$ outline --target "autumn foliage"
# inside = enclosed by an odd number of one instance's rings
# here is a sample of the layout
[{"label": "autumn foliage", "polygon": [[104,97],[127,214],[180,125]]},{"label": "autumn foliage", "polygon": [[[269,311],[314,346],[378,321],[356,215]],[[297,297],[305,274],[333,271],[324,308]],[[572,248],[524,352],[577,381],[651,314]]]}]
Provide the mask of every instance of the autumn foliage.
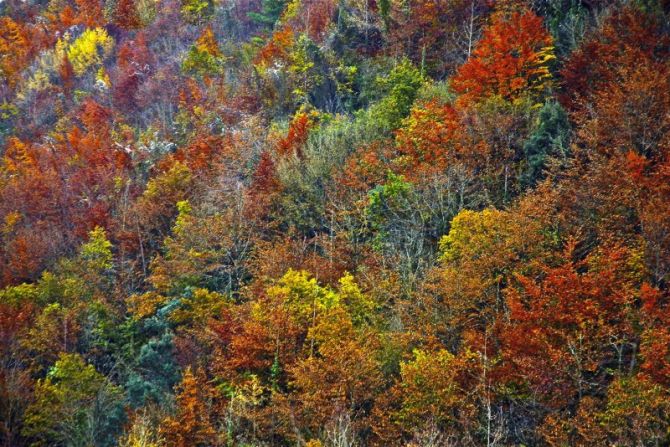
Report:
[{"label": "autumn foliage", "polygon": [[0,0],[0,447],[203,447],[294,446],[321,447],[666,446],[670,444],[670,11],[667,0],[614,1],[438,0]]},{"label": "autumn foliage", "polygon": [[551,80],[549,65],[553,58],[552,39],[543,26],[542,19],[530,11],[520,12],[515,11],[508,17],[503,14],[494,15],[492,21],[485,29],[471,56],[458,70],[452,81],[452,85],[455,91],[463,95],[462,100],[475,101],[495,95],[511,100],[527,95],[536,96],[549,87]]}]

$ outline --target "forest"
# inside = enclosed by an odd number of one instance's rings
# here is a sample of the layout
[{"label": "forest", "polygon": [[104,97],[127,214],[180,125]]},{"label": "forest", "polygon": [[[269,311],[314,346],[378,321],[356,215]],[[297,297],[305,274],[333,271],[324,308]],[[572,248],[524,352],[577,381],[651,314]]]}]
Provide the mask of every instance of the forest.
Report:
[{"label": "forest", "polygon": [[0,447],[393,447],[670,446],[670,0],[0,0]]}]

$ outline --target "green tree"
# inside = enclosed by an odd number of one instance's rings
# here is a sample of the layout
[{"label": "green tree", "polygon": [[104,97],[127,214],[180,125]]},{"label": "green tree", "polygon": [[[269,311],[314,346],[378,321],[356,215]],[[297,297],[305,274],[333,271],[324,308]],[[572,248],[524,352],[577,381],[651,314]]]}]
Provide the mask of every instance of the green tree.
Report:
[{"label": "green tree", "polygon": [[599,422],[608,434],[612,445],[662,445],[668,441],[670,426],[670,407],[669,394],[667,389],[640,375],[632,377],[617,377],[608,388],[606,410],[598,415]]},{"label": "green tree", "polygon": [[383,249],[383,245],[388,238],[393,229],[387,228],[393,224],[393,216],[403,212],[408,199],[413,190],[413,185],[405,180],[403,176],[389,172],[386,183],[377,186],[368,192],[368,205],[366,209],[366,213],[371,228],[374,233],[374,247],[379,250]]},{"label": "green tree", "polygon": [[87,365],[78,354],[61,354],[60,358],[49,371],[46,378],[38,381],[35,390],[35,401],[27,408],[23,433],[35,441],[35,445],[59,445],[76,447],[101,446],[115,446],[115,437],[120,431],[125,418],[123,407],[123,394],[121,389],[114,385],[91,365]]},{"label": "green tree", "polygon": [[191,23],[199,23],[207,20],[207,18],[213,13],[213,5],[211,0],[181,0],[181,10],[182,14],[187,21]]},{"label": "green tree", "polygon": [[248,17],[257,23],[272,29],[280,17],[286,6],[287,2],[286,0],[262,0],[260,12],[249,12]]},{"label": "green tree", "polygon": [[130,321],[122,327],[127,331],[124,361],[130,366],[124,386],[130,404],[135,408],[143,406],[150,402],[155,402],[161,405],[167,404],[172,389],[179,380],[179,368],[174,357],[175,349],[173,332],[167,318],[176,305],[174,300],[159,309],[154,316],[137,321]]},{"label": "green tree", "polygon": [[379,77],[377,81],[379,88],[386,92],[386,96],[371,107],[371,111],[373,118],[379,121],[383,128],[391,130],[399,127],[403,118],[407,117],[416,98],[419,90],[425,81],[422,73],[415,67],[411,63],[408,59],[403,59],[398,65],[394,67],[386,77]]},{"label": "green tree", "polygon": [[558,102],[552,101],[547,101],[540,111],[535,126],[523,147],[527,164],[522,175],[522,183],[527,186],[532,186],[543,177],[543,173],[550,158],[564,158],[569,152],[570,124],[566,113]]},{"label": "green tree", "polygon": [[80,349],[84,346],[94,350],[88,354],[103,354],[109,337],[113,336],[113,314],[106,299],[111,292],[113,281],[113,262],[112,245],[107,239],[103,228],[97,227],[89,233],[89,240],[80,247],[78,256],[70,259],[60,259],[51,271],[45,271],[37,283],[31,286],[24,285],[5,290],[8,297],[27,299],[40,306],[40,310],[32,326],[22,337],[22,346],[30,352],[30,363],[37,372],[44,369],[58,358],[59,353]]},{"label": "green tree", "polygon": [[98,226],[93,229],[89,234],[89,240],[80,248],[80,259],[85,269],[90,271],[101,272],[110,271],[113,267],[113,263],[112,246],[111,242],[107,239],[105,230]]}]

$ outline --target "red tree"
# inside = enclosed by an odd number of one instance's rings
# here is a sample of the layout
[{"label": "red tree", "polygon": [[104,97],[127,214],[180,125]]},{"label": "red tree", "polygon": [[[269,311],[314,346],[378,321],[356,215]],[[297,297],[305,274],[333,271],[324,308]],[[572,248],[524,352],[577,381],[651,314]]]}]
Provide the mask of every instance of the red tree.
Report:
[{"label": "red tree", "polygon": [[550,77],[548,62],[554,57],[551,51],[552,39],[549,33],[544,29],[542,19],[530,11],[522,12],[513,12],[508,18],[501,14],[496,14],[491,24],[485,29],[481,38],[471,56],[458,70],[452,81],[452,87],[466,102],[479,100],[492,95],[498,95],[508,99],[515,99],[522,95],[532,95],[542,91],[549,85]]}]

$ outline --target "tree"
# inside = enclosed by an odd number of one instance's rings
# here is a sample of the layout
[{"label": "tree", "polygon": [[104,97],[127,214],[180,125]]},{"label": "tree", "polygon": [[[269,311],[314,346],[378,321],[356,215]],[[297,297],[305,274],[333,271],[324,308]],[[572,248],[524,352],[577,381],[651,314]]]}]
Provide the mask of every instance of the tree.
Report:
[{"label": "tree", "polygon": [[[21,338],[23,348],[30,352],[30,363],[34,371],[40,372],[57,360],[59,354],[65,352],[74,352],[79,347],[93,341],[84,329],[85,324],[92,325],[97,318],[106,319],[107,307],[104,301],[110,290],[113,268],[113,260],[110,243],[107,239],[103,229],[98,227],[90,232],[88,241],[81,246],[77,257],[70,259],[61,259],[52,270],[43,272],[41,278],[34,285],[34,304],[41,306],[30,329]],[[94,355],[93,346],[88,346],[91,350],[90,354]],[[102,328],[97,326],[93,332]]]},{"label": "tree", "polygon": [[397,161],[402,167],[403,173],[409,178],[417,180],[446,171],[448,167],[457,164],[462,151],[460,145],[462,138],[460,131],[461,121],[458,113],[450,104],[441,104],[436,100],[415,104],[410,113],[396,133],[396,142],[400,156]]},{"label": "tree", "polygon": [[192,46],[182,64],[182,70],[188,73],[192,73],[200,77],[216,75],[221,73],[224,59],[214,35],[211,26],[208,26],[197,40],[194,46]]},{"label": "tree", "polygon": [[533,186],[544,177],[544,171],[549,167],[549,163],[554,159],[560,160],[568,157],[571,132],[571,127],[566,113],[557,102],[547,101],[540,111],[533,129],[523,147],[525,158],[525,171],[522,175],[521,181],[526,185]]},{"label": "tree", "polygon": [[0,447],[107,447],[225,446],[395,447],[491,446],[666,446],[670,437],[670,0],[0,0]]},{"label": "tree", "polygon": [[664,440],[667,435],[667,413],[669,409],[667,403],[667,390],[648,380],[644,375],[617,375],[609,385],[606,394],[597,397],[587,396],[582,398],[575,412],[549,415],[540,429],[543,435],[543,440],[551,445],[568,445],[582,446],[612,443],[626,445],[630,444],[653,445]]},{"label": "tree", "polygon": [[295,412],[301,415],[297,425],[306,433],[317,433],[333,422],[343,417],[347,418],[356,437],[360,438],[366,427],[368,410],[382,384],[379,364],[375,357],[376,339],[370,331],[356,331],[351,319],[344,308],[338,306],[318,316],[315,325],[309,330],[306,342],[311,344],[309,356],[300,360],[288,369],[291,394],[275,397],[280,404],[286,399],[292,409],[289,414]]},{"label": "tree", "polygon": [[140,412],[135,413],[130,426],[119,440],[118,447],[163,447],[165,444],[164,439],[158,434],[158,430],[153,426],[150,415],[146,411],[142,413]]},{"label": "tree", "polygon": [[206,20],[211,13],[212,13],[213,5],[211,0],[181,0],[181,10],[183,17],[190,23],[200,23]]},{"label": "tree", "polygon": [[175,347],[173,342],[174,336],[167,322],[159,315],[152,318],[148,318],[140,323],[139,334],[146,339],[133,354],[131,358],[132,364],[124,387],[127,392],[129,403],[136,408],[140,407],[152,402],[165,405],[169,400],[173,386],[179,381],[179,369],[174,358]]},{"label": "tree", "polygon": [[181,447],[195,447],[212,445],[215,440],[215,431],[210,421],[208,402],[210,391],[207,385],[191,371],[189,366],[184,373],[181,382],[177,388],[176,403],[177,407],[175,416],[165,419],[161,426],[161,433],[166,439],[168,446]]},{"label": "tree", "polygon": [[287,1],[285,0],[261,0],[261,10],[258,12],[249,12],[248,15],[253,21],[270,29],[273,29],[285,8]]},{"label": "tree", "polygon": [[422,73],[416,68],[407,59],[403,59],[397,66],[395,66],[387,76],[377,78],[377,82],[382,91],[385,92],[385,96],[370,108],[370,112],[373,118],[377,120],[383,129],[392,130],[397,128],[400,124],[402,119],[406,117],[409,113],[416,97],[419,89],[423,84],[424,80]]},{"label": "tree", "polygon": [[468,60],[459,68],[451,83],[452,88],[461,95],[460,101],[466,103],[478,101],[493,95],[497,95],[511,101],[525,95],[540,99],[550,86],[552,77],[549,68],[550,62],[554,59],[551,35],[543,27],[542,19],[530,11],[520,12],[514,11],[508,18],[501,14],[494,15],[491,24],[484,29],[482,36]]},{"label": "tree", "polygon": [[570,55],[560,73],[565,86],[560,95],[561,102],[567,111],[579,110],[588,104],[592,94],[607,89],[610,83],[624,81],[629,74],[621,69],[630,70],[640,63],[665,61],[668,54],[668,36],[662,32],[662,28],[657,17],[632,6],[613,10],[595,33]]},{"label": "tree", "polygon": [[643,283],[640,289],[640,296],[642,303],[642,315],[645,328],[641,335],[640,351],[641,361],[641,369],[645,377],[667,389],[670,384],[669,376],[670,368],[670,350],[668,342],[670,338],[670,330],[668,330],[668,298],[667,293],[662,292],[646,283]]},{"label": "tree", "polygon": [[44,307],[36,317],[31,327],[22,338],[21,342],[24,349],[30,353],[30,365],[32,370],[42,372],[58,359],[60,353],[74,352],[79,344],[79,340],[82,333],[82,324],[83,310],[81,305],[74,308],[67,307],[57,303],[52,303]]},{"label": "tree", "polygon": [[228,293],[236,293],[246,278],[247,272],[245,264],[251,248],[251,236],[237,212],[232,209],[224,214],[204,215],[194,215],[189,201],[181,201],[176,204],[179,211],[173,230],[173,236],[164,240],[164,254],[155,258],[151,264],[152,274],[149,279],[158,292],[169,294],[178,294],[191,287],[203,287]]},{"label": "tree", "polygon": [[406,55],[425,73],[440,79],[450,74],[469,57],[479,36],[482,24],[488,12],[487,3],[477,0],[451,0],[447,1],[431,0],[413,0],[406,3],[388,0],[379,3],[380,11],[388,32],[388,39],[392,49]]},{"label": "tree", "polygon": [[666,152],[670,142],[670,119],[665,112],[670,106],[670,95],[668,91],[670,71],[667,61],[657,62],[643,58],[630,65],[613,68],[615,78],[600,90],[591,92],[589,99],[590,106],[573,114],[579,128],[577,135],[580,142],[608,157],[625,154],[632,151],[645,157],[654,163],[667,157]]},{"label": "tree", "polygon": [[461,121],[465,124],[461,128],[461,160],[470,171],[477,174],[477,189],[482,195],[481,199],[486,206],[502,207],[511,203],[528,185],[523,182],[525,163],[524,145],[532,129],[538,114],[539,104],[534,105],[531,97],[523,96],[513,101],[509,101],[500,96],[490,96],[477,103],[466,105],[459,101],[459,108],[462,115]]},{"label": "tree", "polygon": [[194,188],[195,179],[192,171],[186,164],[177,161],[168,166],[152,178],[148,180],[144,191],[137,199],[133,208],[137,218],[137,227],[135,232],[137,240],[137,251],[144,257],[142,261],[145,270],[153,253],[169,234],[175,217],[178,211],[175,205],[178,202],[188,199]]},{"label": "tree", "polygon": [[400,362],[400,379],[391,392],[397,394],[400,401],[400,408],[391,415],[391,419],[407,434],[418,434],[431,428],[436,430],[448,439],[458,439],[465,445],[473,430],[477,409],[468,395],[470,386],[468,375],[474,374],[477,367],[473,362],[475,356],[470,353],[464,353],[460,358],[443,349],[432,353],[415,349],[412,360]]},{"label": "tree", "polygon": [[[621,249],[603,250],[582,261],[572,262],[574,243],[569,243],[566,249],[564,262],[558,267],[544,267],[544,279],[536,280],[517,274],[520,288],[507,288],[506,301],[510,309],[510,320],[501,333],[506,373],[511,383],[553,408],[565,408],[584,396],[606,389],[610,374],[614,371],[625,372],[635,363],[636,336],[630,308],[634,303],[634,287],[630,279],[632,275],[626,272],[629,253]],[[532,340],[523,334],[533,334]]]},{"label": "tree", "polygon": [[[320,317],[335,308],[343,308],[356,325],[364,325],[374,319],[375,304],[360,290],[348,274],[340,279],[338,289],[320,285],[308,272],[289,269],[284,275],[269,285],[261,296],[248,305],[247,316],[239,322],[240,327],[233,331],[226,361],[224,366],[227,370],[250,371],[267,375],[276,361],[283,371],[293,365],[299,356],[308,331],[318,323]],[[285,377],[274,377],[278,384],[283,382]],[[310,350],[316,349],[316,343],[310,343]],[[263,309],[272,309],[265,313]]]},{"label": "tree", "polygon": [[80,258],[83,262],[87,271],[94,272],[104,272],[110,270],[113,266],[113,258],[111,250],[112,244],[107,239],[104,229],[100,227],[95,227],[89,234],[89,241],[83,245],[80,250]]},{"label": "tree", "polygon": [[3,16],[0,20],[0,79],[5,80],[11,87],[18,81],[20,72],[29,59],[32,52],[29,34],[23,25],[15,21],[9,16]]},{"label": "tree", "polygon": [[385,250],[387,240],[397,240],[398,229],[393,227],[398,224],[397,219],[392,218],[393,215],[403,214],[407,212],[411,212],[408,203],[414,189],[412,184],[406,181],[403,176],[389,172],[385,183],[376,186],[368,192],[369,201],[365,211],[368,218],[369,225],[374,233],[375,240],[374,244],[376,249]]},{"label": "tree", "polygon": [[127,30],[138,29],[142,24],[138,14],[137,8],[134,0],[118,0],[116,4],[115,19],[115,23],[120,27]]},{"label": "tree", "polygon": [[35,440],[40,445],[50,445],[54,443],[62,443],[66,445],[112,446],[125,418],[122,404],[123,400],[122,390],[114,385],[91,365],[87,365],[78,354],[62,354],[50,370],[46,378],[38,381],[35,388],[35,402],[26,409],[24,434]]},{"label": "tree", "polygon": [[64,56],[62,61],[59,67],[59,72],[65,95],[70,95],[72,92],[74,77],[75,76],[73,68],[68,57]]},{"label": "tree", "polygon": [[149,77],[155,66],[155,59],[152,53],[147,46],[146,39],[144,33],[138,33],[133,40],[126,40],[119,47],[117,54],[117,62],[116,69],[112,74],[112,92],[115,105],[125,111],[131,112],[136,110],[141,103],[138,93],[141,86]]},{"label": "tree", "polygon": [[29,286],[0,290],[0,446],[21,445],[20,435],[23,423],[25,410],[32,400],[32,389],[34,381],[29,372],[24,366],[24,353],[21,348],[20,333],[28,329],[33,322],[35,310],[34,296],[34,289]]},{"label": "tree", "polygon": [[447,320],[443,323],[448,332],[467,340],[471,335],[478,344],[482,333],[486,337],[506,311],[503,294],[513,277],[514,272],[530,270],[529,261],[541,259],[546,248],[551,248],[550,241],[546,240],[547,219],[552,214],[546,210],[535,210],[532,214],[526,210],[507,210],[485,209],[479,212],[464,209],[453,218],[449,232],[439,242],[441,264],[436,270],[436,284],[430,290],[443,300],[440,311]]},{"label": "tree", "polygon": [[108,35],[104,29],[99,28],[85,30],[68,48],[67,55],[75,73],[80,76],[86,72],[89,68],[98,66],[102,63],[104,59],[110,55],[114,46],[114,39]]},{"label": "tree", "polygon": [[670,406],[668,402],[668,390],[648,380],[643,376],[624,377],[617,377],[610,385],[607,392],[607,404],[603,412],[598,414],[598,419],[604,428],[611,442],[622,445],[631,444],[646,445],[654,445],[667,440],[670,414]]},{"label": "tree", "polygon": [[278,205],[279,195],[281,188],[281,183],[277,176],[277,168],[276,163],[270,152],[266,150],[260,154],[260,158],[255,168],[252,178],[252,182],[247,192],[248,197],[245,201],[245,215],[253,221],[257,221],[264,227],[273,221],[271,216]]},{"label": "tree", "polygon": [[290,157],[294,155],[302,159],[304,156],[303,150],[308,138],[310,129],[315,126],[313,116],[303,112],[298,112],[292,119],[288,129],[286,137],[281,139],[277,145],[277,154],[281,157]]},{"label": "tree", "polygon": [[102,20],[104,17],[103,9],[100,0],[75,0],[80,20],[89,28],[94,28],[103,25]]}]

